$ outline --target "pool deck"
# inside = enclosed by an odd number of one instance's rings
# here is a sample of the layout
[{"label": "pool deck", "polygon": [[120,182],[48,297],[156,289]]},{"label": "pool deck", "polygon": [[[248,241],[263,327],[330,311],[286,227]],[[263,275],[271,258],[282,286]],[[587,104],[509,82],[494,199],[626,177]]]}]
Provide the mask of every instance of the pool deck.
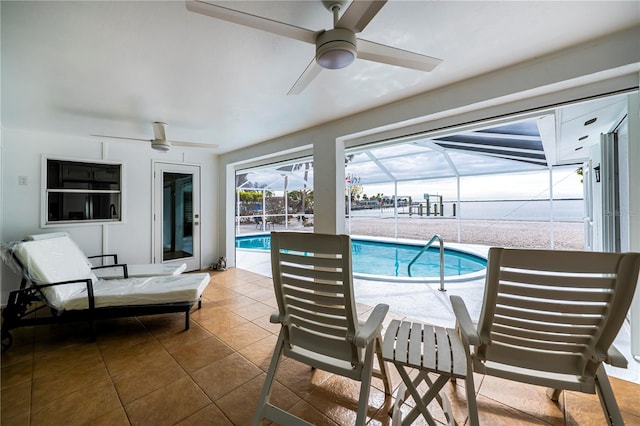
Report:
[{"label": "pool deck", "polygon": [[[354,291],[357,303],[373,306],[382,303],[389,305],[389,316],[400,319],[407,317],[414,320],[445,327],[455,327],[455,317],[448,298],[452,295],[460,296],[465,302],[472,318],[478,320],[480,313],[484,288],[484,279],[480,278],[461,282],[449,282],[445,279],[445,292],[439,290],[440,283],[416,283],[366,280],[354,278]],[[630,364],[626,370],[605,365],[609,375],[640,384],[640,365],[630,354],[630,340],[629,327],[625,323],[615,342],[616,347],[624,354]],[[265,251],[238,249],[236,253],[237,267],[262,275],[271,277],[270,253]],[[489,246],[446,244],[446,246],[462,249],[486,256]]]}]

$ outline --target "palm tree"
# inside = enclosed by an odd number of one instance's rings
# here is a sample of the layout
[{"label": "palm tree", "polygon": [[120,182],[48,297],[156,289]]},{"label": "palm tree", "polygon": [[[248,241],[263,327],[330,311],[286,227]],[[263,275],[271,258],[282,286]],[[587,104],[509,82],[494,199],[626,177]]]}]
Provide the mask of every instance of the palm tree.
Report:
[{"label": "palm tree", "polygon": [[[308,185],[309,172],[310,172],[313,163],[308,161],[280,167],[276,170],[283,171],[292,172],[300,170],[304,167],[303,182],[303,189],[299,191],[300,195],[300,205],[302,212],[307,212],[307,204],[309,199],[312,195],[313,190],[309,190]],[[293,193],[294,191],[290,192]]]}]

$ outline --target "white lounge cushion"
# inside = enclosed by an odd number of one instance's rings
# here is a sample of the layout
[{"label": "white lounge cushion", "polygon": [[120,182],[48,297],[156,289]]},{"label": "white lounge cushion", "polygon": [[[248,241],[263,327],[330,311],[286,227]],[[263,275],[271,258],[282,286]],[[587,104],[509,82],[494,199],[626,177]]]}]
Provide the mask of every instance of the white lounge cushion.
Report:
[{"label": "white lounge cushion", "polygon": [[[183,263],[178,265],[174,264],[127,264],[128,277],[146,277],[172,275],[181,275],[186,269],[187,264]],[[49,233],[27,235],[23,241],[37,241],[53,239],[71,239],[67,232],[53,232]],[[92,271],[98,278],[123,278],[123,268],[119,266],[110,268],[100,268]],[[80,251],[85,258],[90,267],[94,266],[82,251]]]},{"label": "white lounge cushion", "polygon": [[[167,264],[127,264],[127,268],[129,277],[141,277],[164,276],[176,276],[182,274],[186,269],[186,263],[179,264],[181,265]],[[123,267],[114,267],[94,269],[93,272],[100,278],[123,278]]]},{"label": "white lounge cushion", "polygon": [[[20,242],[15,245],[14,250],[15,255],[26,269],[31,280],[36,284],[47,284],[75,280],[91,279],[94,284],[98,281],[90,266],[84,254],[68,236],[59,236],[61,237]],[[86,289],[86,283],[80,282],[71,284],[59,285],[44,288],[43,292],[49,304],[59,310],[71,296]]]},{"label": "white lounge cushion", "polygon": [[39,240],[56,238],[65,237],[70,237],[70,235],[66,232],[51,232],[53,233],[37,234],[27,235],[24,239],[24,241],[35,241]]},{"label": "white lounge cushion", "polygon": [[[95,307],[130,306],[148,305],[187,302],[197,302],[208,284],[211,277],[206,273],[198,273],[194,274],[184,274],[177,276],[166,276],[142,278],[116,279],[105,280],[101,279],[94,285],[94,293]],[[71,295],[65,301],[61,309],[68,310],[80,310],[88,308],[87,288]]]}]

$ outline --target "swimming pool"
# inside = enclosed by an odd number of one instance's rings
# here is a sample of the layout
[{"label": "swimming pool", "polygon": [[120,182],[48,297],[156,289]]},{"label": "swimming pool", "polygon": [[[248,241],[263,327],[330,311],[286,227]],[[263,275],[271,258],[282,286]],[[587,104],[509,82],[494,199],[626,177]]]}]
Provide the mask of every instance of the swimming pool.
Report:
[{"label": "swimming pool", "polygon": [[[407,269],[408,265],[424,245],[415,244],[352,238],[352,249],[353,273],[355,277],[377,280],[390,278],[407,281],[439,281],[440,274],[439,255],[439,248],[435,246],[426,250],[412,266],[410,278]],[[486,259],[478,255],[460,250],[445,247],[444,254],[444,274],[447,281],[478,278],[483,275],[486,268]],[[270,250],[270,235],[260,235],[242,236],[236,237],[236,248],[265,251]]]}]

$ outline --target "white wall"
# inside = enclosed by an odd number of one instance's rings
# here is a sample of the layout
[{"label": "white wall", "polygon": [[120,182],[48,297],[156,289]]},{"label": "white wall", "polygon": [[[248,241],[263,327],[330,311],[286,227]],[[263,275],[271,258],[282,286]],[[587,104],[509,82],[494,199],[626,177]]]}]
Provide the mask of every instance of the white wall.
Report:
[{"label": "white wall", "polygon": [[[620,131],[621,144],[620,149],[621,186],[620,191],[621,201],[621,251],[631,251],[640,252],[640,191],[638,187],[640,183],[640,98],[639,93],[629,96],[627,119]],[[631,335],[631,354],[640,361],[640,287],[637,287],[630,311]]]},{"label": "white wall", "polygon": [[640,251],[640,191],[638,187],[640,180],[640,95],[636,93],[629,96],[628,100],[627,117],[619,131],[620,150],[619,155],[621,188],[620,186],[621,208],[621,245],[622,251]]},{"label": "white wall", "polygon": [[[218,250],[216,237],[218,216],[216,207],[217,191],[217,174],[216,155],[205,151],[173,148],[169,153],[160,153],[152,150],[147,143],[128,141],[116,141],[102,142],[92,137],[82,138],[66,135],[11,129],[4,129],[2,141],[2,192],[1,231],[2,241],[18,240],[29,234],[66,230],[87,255],[106,253],[117,253],[121,262],[132,263],[150,263],[152,258],[152,161],[159,160],[180,163],[196,164],[201,166],[202,196],[201,203],[202,265],[209,265],[217,258]],[[40,228],[41,200],[41,163],[43,155],[90,160],[106,160],[122,162],[124,166],[124,223],[101,225],[82,225],[46,228]],[[19,286],[19,277],[13,273],[3,263],[0,278],[2,292],[2,304],[6,302],[8,291]],[[27,177],[27,185],[18,185],[19,176]]]}]

